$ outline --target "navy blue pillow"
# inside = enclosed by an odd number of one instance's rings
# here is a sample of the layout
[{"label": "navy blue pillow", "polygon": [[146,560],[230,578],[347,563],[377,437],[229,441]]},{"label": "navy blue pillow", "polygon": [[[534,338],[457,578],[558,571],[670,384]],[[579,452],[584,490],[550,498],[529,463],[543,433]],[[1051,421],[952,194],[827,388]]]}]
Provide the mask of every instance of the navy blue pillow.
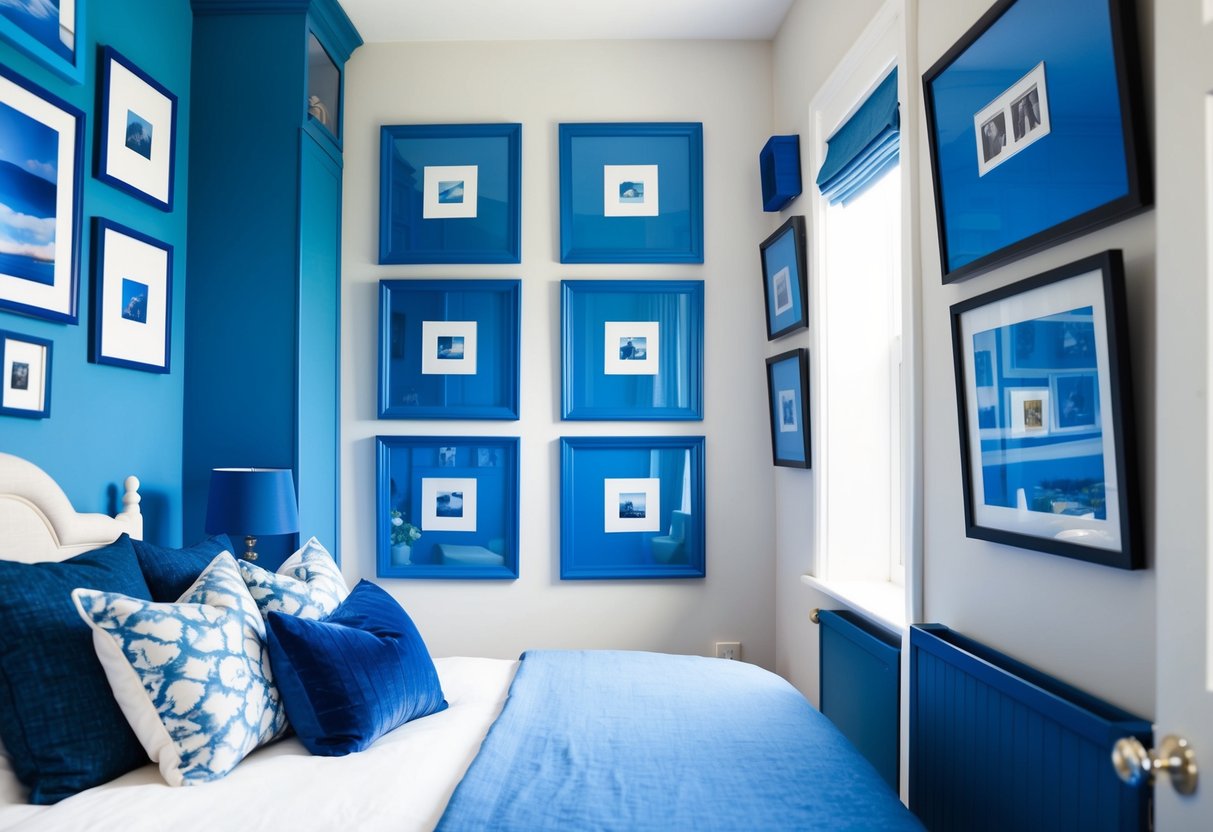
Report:
[{"label": "navy blue pillow", "polygon": [[267,614],[267,638],[271,665],[290,723],[307,749],[314,755],[339,756],[364,749],[382,735],[411,720],[444,710],[447,706],[434,664],[415,625],[396,601],[383,589],[363,579],[328,618],[320,622],[272,611]]},{"label": "navy blue pillow", "polygon": [[151,593],[151,600],[158,602],[177,602],[180,598],[218,554],[225,551],[235,554],[229,537],[225,534],[218,534],[187,548],[175,549],[163,547],[140,541],[133,542],[135,552]]},{"label": "navy blue pillow", "polygon": [[107,781],[148,762],[148,757],[117,705],[93,647],[92,632],[77,612],[69,593],[78,586],[113,591],[143,599],[151,599],[129,536],[124,534],[111,545],[63,561],[32,564],[0,561],[0,732],[18,778],[30,788],[29,802],[46,805]]}]

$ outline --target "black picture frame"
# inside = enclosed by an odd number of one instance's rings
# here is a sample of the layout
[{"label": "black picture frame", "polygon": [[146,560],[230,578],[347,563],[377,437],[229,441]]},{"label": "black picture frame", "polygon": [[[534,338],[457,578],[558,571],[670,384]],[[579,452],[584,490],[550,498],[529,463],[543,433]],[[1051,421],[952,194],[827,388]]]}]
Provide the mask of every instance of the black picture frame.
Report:
[{"label": "black picture frame", "polygon": [[760,253],[768,341],[796,331],[808,327],[806,230],[804,217],[797,215],[789,218],[760,244]]},{"label": "black picture frame", "polygon": [[766,359],[766,367],[773,464],[777,466],[807,469],[811,467],[811,451],[809,405],[809,372],[808,349],[797,348]]}]

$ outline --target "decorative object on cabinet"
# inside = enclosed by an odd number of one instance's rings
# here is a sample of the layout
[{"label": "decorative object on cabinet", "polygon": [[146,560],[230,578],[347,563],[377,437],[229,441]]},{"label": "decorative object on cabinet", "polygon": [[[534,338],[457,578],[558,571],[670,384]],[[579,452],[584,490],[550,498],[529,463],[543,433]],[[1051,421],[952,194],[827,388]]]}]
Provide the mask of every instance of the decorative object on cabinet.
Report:
[{"label": "decorative object on cabinet", "polygon": [[0,3],[0,35],[27,54],[72,83],[80,84],[84,77],[84,50],[79,47],[87,43],[84,30],[90,0],[76,0],[69,2],[60,0],[54,3]]},{"label": "decorative object on cabinet", "polygon": [[521,259],[521,123],[490,124],[386,125],[381,128],[380,229],[380,264],[428,263],[519,263]]},{"label": "decorative object on cabinet", "polygon": [[943,283],[961,280],[1120,219],[1150,204],[1152,199],[1134,9],[1132,0],[1076,0],[1061,5],[1047,0],[999,0],[923,77]]},{"label": "decorative object on cabinet", "polygon": [[52,341],[0,329],[0,414],[33,418],[48,418],[50,414]]},{"label": "decorative object on cabinet", "polygon": [[794,331],[808,327],[807,286],[807,261],[804,217],[792,215],[760,245],[760,252],[764,290],[768,341]]},{"label": "decorative object on cabinet", "polygon": [[307,50],[308,59],[307,78],[308,102],[307,115],[322,127],[335,139],[339,141],[341,137],[341,71],[337,64],[313,31],[309,31]]},{"label": "decorative object on cabinet", "polygon": [[768,358],[766,364],[770,413],[773,465],[800,468],[811,468],[810,445],[808,351],[802,347]]},{"label": "decorative object on cabinet", "polygon": [[561,252],[561,263],[653,263],[670,262],[699,263],[704,262],[702,161],[703,157],[702,123],[569,123],[559,124]]},{"label": "decorative object on cabinet", "polygon": [[98,132],[97,178],[165,211],[173,210],[177,111],[177,96],[152,78],[111,47],[101,48],[101,97]]},{"label": "decorative object on cabinet", "polygon": [[245,551],[238,555],[243,559],[251,562],[259,559],[255,549],[258,537],[293,534],[299,530],[298,512],[293,475],[290,469],[266,468],[215,468],[211,474],[206,526],[207,534],[223,533],[245,537]]},{"label": "decorative object on cabinet", "polygon": [[665,436],[661,437],[561,437],[561,579],[705,577],[705,545],[704,436]]},{"label": "decorative object on cabinet", "polygon": [[616,280],[563,280],[561,285],[562,345],[562,420],[703,420],[703,391],[704,287],[702,281]]},{"label": "decorative object on cabinet", "polygon": [[967,536],[1126,569],[1144,566],[1140,513],[1122,252],[1112,249],[951,306]]},{"label": "decorative object on cabinet", "polygon": [[376,571],[380,578],[513,579],[519,575],[519,441],[517,437],[461,436],[377,436]]},{"label": "decorative object on cabinet", "polygon": [[79,234],[82,186],[84,114],[73,106],[0,65],[0,147],[0,202],[25,221],[0,224],[0,308],[65,323],[76,323],[79,258]]},{"label": "decorative object on cabinet", "polygon": [[759,161],[763,208],[764,212],[779,212],[802,192],[799,134],[770,136],[759,155]]},{"label": "decorative object on cabinet", "polygon": [[379,367],[379,417],[397,419],[518,419],[520,402],[520,339],[521,285],[518,279],[495,280],[380,280]]},{"label": "decorative object on cabinet", "polygon": [[173,247],[142,233],[98,216],[94,221],[94,277],[92,361],[151,372],[166,373],[170,371]]}]

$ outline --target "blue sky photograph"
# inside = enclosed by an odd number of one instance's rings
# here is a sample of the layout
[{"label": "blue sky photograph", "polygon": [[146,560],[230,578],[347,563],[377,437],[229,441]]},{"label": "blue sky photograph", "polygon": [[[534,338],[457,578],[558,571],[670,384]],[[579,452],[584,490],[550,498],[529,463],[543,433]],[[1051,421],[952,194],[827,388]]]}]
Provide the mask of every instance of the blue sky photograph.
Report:
[{"label": "blue sky photograph", "polygon": [[59,136],[56,131],[0,101],[0,272],[49,285],[53,284],[56,229],[57,165]]},{"label": "blue sky photograph", "polygon": [[[49,49],[70,61],[74,59],[74,47],[64,42],[61,33],[59,0],[0,0],[0,14],[7,18]],[[74,31],[74,24],[69,28]]]}]

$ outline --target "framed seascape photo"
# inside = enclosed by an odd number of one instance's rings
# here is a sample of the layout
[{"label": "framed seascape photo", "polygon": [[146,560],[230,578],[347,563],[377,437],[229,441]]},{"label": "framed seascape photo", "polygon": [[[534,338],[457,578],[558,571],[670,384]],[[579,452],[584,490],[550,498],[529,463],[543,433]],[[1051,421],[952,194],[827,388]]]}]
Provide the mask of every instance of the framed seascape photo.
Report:
[{"label": "framed seascape photo", "polygon": [[79,47],[87,43],[84,30],[89,0],[11,0],[0,3],[0,35],[27,54],[70,82],[77,84],[83,82],[84,72],[83,50]]},{"label": "framed seascape photo", "polygon": [[799,468],[811,468],[809,411],[808,402],[809,383],[808,350],[799,348],[766,359],[773,460],[774,465]]},{"label": "framed seascape photo", "polygon": [[379,372],[379,419],[519,419],[520,398],[520,336],[521,290],[520,280],[384,280],[380,282]]},{"label": "framed seascape photo", "polygon": [[563,280],[562,285],[562,420],[703,420],[703,281],[611,280]]},{"label": "framed seascape photo", "polygon": [[487,124],[389,125],[381,127],[380,182],[380,264],[433,263],[519,263],[521,259],[521,123]]},{"label": "framed seascape photo", "polygon": [[772,340],[788,333],[808,327],[807,288],[807,260],[805,240],[805,224],[803,216],[792,216],[760,245],[768,340]]},{"label": "framed seascape photo", "polygon": [[0,216],[0,308],[65,323],[77,323],[84,113],[0,65],[0,195],[0,204],[8,208]]},{"label": "framed seascape photo", "polygon": [[696,578],[705,577],[704,460],[704,436],[666,437],[561,437],[561,579]]},{"label": "framed seascape photo", "polygon": [[157,373],[170,373],[173,246],[104,218],[94,218],[94,280],[92,361]]},{"label": "framed seascape photo", "polygon": [[559,124],[561,263],[647,263],[670,262],[700,263],[704,262],[702,158],[702,123],[569,123]]},{"label": "framed seascape photo", "polygon": [[950,284],[1122,218],[1149,205],[1152,199],[1133,0],[1075,0],[1062,4],[1041,0],[999,0],[923,77],[943,281]]},{"label": "framed seascape photo", "polygon": [[1107,251],[952,306],[951,311],[960,431],[967,536],[1126,569],[1144,567],[1122,258],[1120,251]]},{"label": "framed seascape photo", "polygon": [[177,111],[178,99],[175,95],[109,46],[101,48],[101,102],[98,126],[97,178],[165,211],[173,210]]},{"label": "framed seascape photo", "polygon": [[519,575],[519,441],[517,437],[377,436],[377,494],[376,507],[377,575],[382,578],[483,579],[514,579]]},{"label": "framed seascape photo", "polygon": [[52,342],[36,337],[0,330],[0,409],[0,414],[33,418],[47,418],[50,414]]}]

